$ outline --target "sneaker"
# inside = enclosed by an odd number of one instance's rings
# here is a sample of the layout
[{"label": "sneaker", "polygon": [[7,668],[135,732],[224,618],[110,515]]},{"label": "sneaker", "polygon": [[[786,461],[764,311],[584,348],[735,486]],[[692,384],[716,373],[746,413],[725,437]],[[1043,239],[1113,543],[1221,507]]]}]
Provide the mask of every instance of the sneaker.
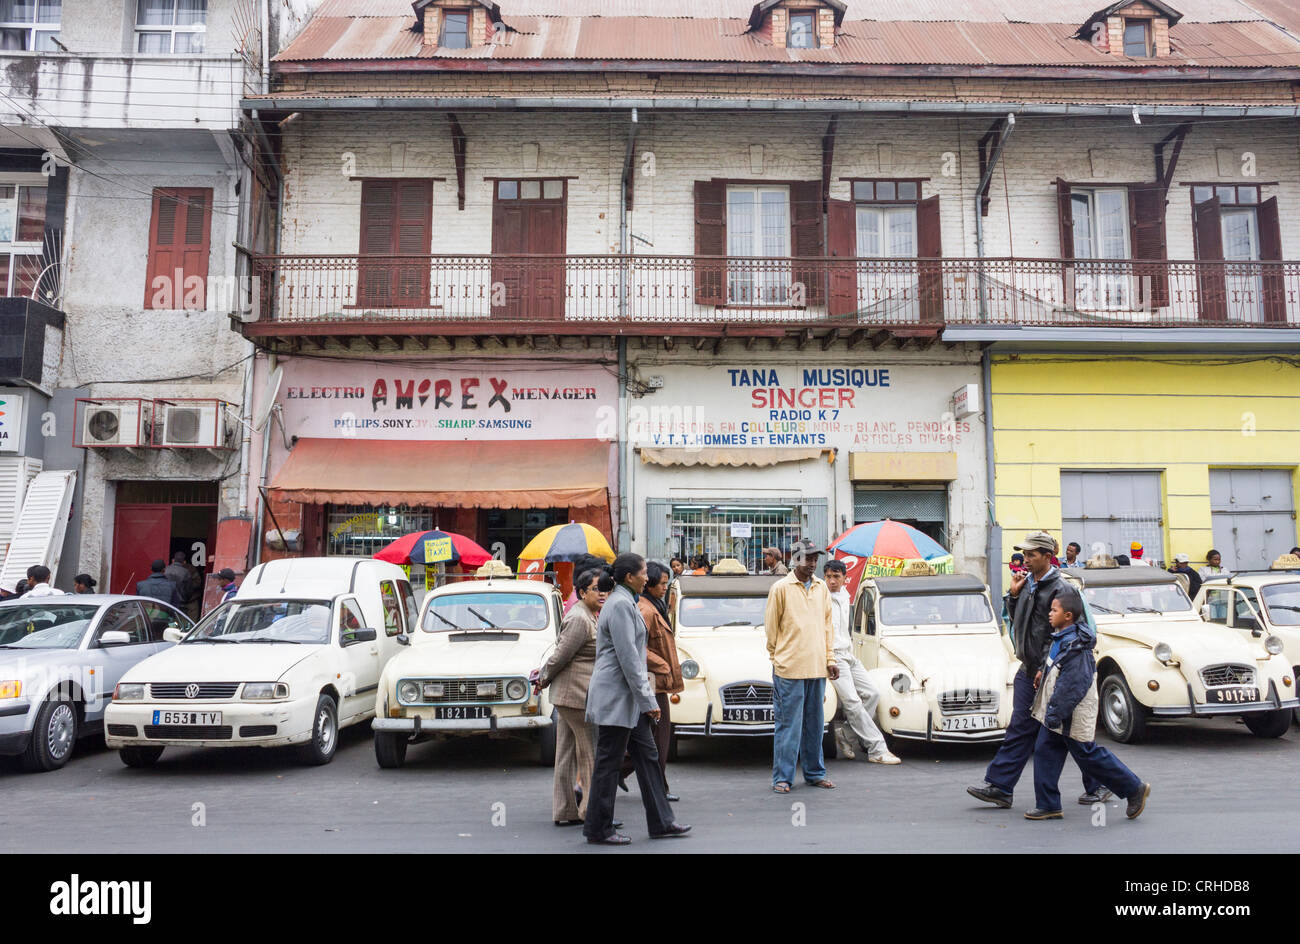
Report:
[{"label": "sneaker", "polygon": [[1078,797],[1078,804],[1088,806],[1097,803],[1103,803],[1113,798],[1113,793],[1110,789],[1103,786],[1092,792],[1085,792]]},{"label": "sneaker", "polygon": [[1036,808],[1025,813],[1024,817],[1029,820],[1040,820],[1063,819],[1063,812],[1060,810],[1044,810]]},{"label": "sneaker", "polygon": [[839,758],[846,760],[852,760],[856,758],[856,753],[851,745],[850,740],[845,734],[841,727],[837,725],[835,729],[835,740],[837,751]]},{"label": "sneaker", "polygon": [[867,762],[886,765],[894,765],[901,764],[901,759],[888,750],[880,754],[869,756]]},{"label": "sneaker", "polygon": [[1146,801],[1151,791],[1150,785],[1144,782],[1141,785],[1138,792],[1127,800],[1126,816],[1130,819],[1136,819],[1144,810]]},{"label": "sneaker", "polygon": [[979,786],[967,786],[967,793],[980,800],[1004,809],[1010,808],[1012,804],[1012,794],[985,782]]}]

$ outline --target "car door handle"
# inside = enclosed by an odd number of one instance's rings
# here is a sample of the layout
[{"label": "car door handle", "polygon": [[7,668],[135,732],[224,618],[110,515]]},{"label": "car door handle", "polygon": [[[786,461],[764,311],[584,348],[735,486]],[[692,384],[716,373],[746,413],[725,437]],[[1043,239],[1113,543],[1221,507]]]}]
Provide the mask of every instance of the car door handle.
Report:
[{"label": "car door handle", "polygon": [[377,656],[379,653],[379,649],[377,645],[373,645],[369,650],[370,654]]}]

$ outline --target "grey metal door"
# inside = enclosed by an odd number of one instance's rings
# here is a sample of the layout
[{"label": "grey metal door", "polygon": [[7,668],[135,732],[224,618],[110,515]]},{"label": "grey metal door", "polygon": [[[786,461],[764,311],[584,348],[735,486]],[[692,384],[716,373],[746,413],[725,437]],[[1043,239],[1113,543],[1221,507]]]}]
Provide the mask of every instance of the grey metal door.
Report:
[{"label": "grey metal door", "polygon": [[1100,551],[1110,554],[1128,554],[1132,541],[1140,541],[1144,549],[1144,559],[1151,561],[1164,560],[1160,472],[1107,472],[1061,472],[1062,547],[1071,540],[1082,544],[1085,558]]},{"label": "grey metal door", "polygon": [[1272,561],[1296,545],[1295,505],[1290,469],[1210,469],[1210,484],[1213,536],[1216,548],[1223,554],[1225,567],[1235,570],[1267,568]]},{"label": "grey metal door", "polygon": [[948,547],[948,497],[946,488],[932,489],[876,489],[854,487],[854,522],[859,523],[890,519],[911,525],[934,539],[944,547]]}]

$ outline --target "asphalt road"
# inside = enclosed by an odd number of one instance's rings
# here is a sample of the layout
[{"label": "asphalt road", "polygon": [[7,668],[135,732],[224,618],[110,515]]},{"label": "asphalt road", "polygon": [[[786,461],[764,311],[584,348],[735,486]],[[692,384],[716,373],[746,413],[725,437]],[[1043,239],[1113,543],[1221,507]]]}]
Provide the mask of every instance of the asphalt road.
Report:
[{"label": "asphalt road", "polygon": [[1033,805],[1032,771],[1026,770],[1012,810],[995,810],[966,796],[964,785],[979,781],[994,747],[897,745],[904,764],[886,768],[860,760],[828,762],[834,792],[798,786],[788,797],[770,791],[770,741],[684,741],[670,773],[679,821],[695,825],[688,839],[649,842],[635,782],[616,808],[634,842],[623,850],[587,846],[579,828],[555,828],[550,819],[551,771],[537,765],[532,744],[479,738],[413,747],[401,770],[378,769],[367,725],[343,732],[338,755],[326,768],[303,767],[289,752],[258,749],[201,750],[169,748],[153,770],[127,769],[113,752],[84,742],[66,768],[49,774],[30,774],[0,758],[0,852],[528,852],[579,851],[590,854],[690,852],[1291,852],[1300,842],[1294,803],[1300,727],[1278,740],[1257,739],[1232,719],[1153,725],[1141,746],[1106,744],[1154,788],[1146,811],[1138,821],[1126,821],[1121,800],[1107,804],[1104,825],[1094,825],[1094,811],[1073,803],[1080,790],[1077,769],[1068,761],[1062,783],[1067,815],[1064,821],[1028,822],[1021,814]]}]

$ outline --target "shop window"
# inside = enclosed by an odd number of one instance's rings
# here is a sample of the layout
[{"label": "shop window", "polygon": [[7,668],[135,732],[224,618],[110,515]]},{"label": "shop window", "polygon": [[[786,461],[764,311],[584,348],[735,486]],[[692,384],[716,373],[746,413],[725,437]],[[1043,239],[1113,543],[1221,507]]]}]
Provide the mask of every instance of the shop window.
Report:
[{"label": "shop window", "polygon": [[[694,557],[703,554],[711,564],[724,557],[732,557],[741,561],[752,574],[764,569],[762,548],[768,546],[779,547],[785,553],[803,533],[801,507],[796,504],[760,506],[692,503],[672,504],[670,523],[670,555],[680,557],[692,570]],[[749,537],[733,537],[734,524],[748,526]]]},{"label": "shop window", "polygon": [[0,49],[7,51],[57,51],[60,25],[62,0],[0,0]]},{"label": "shop window", "polygon": [[48,187],[0,183],[0,295],[30,297],[44,267],[43,244]]},{"label": "shop window", "polygon": [[197,54],[203,52],[206,26],[207,0],[137,0],[136,29],[136,52],[147,54]]},{"label": "shop window", "polygon": [[326,544],[327,554],[336,555],[369,557],[397,538],[409,533],[435,529],[435,515],[432,509],[410,508],[405,506],[385,507],[350,505],[329,505],[326,514],[328,537]]}]

